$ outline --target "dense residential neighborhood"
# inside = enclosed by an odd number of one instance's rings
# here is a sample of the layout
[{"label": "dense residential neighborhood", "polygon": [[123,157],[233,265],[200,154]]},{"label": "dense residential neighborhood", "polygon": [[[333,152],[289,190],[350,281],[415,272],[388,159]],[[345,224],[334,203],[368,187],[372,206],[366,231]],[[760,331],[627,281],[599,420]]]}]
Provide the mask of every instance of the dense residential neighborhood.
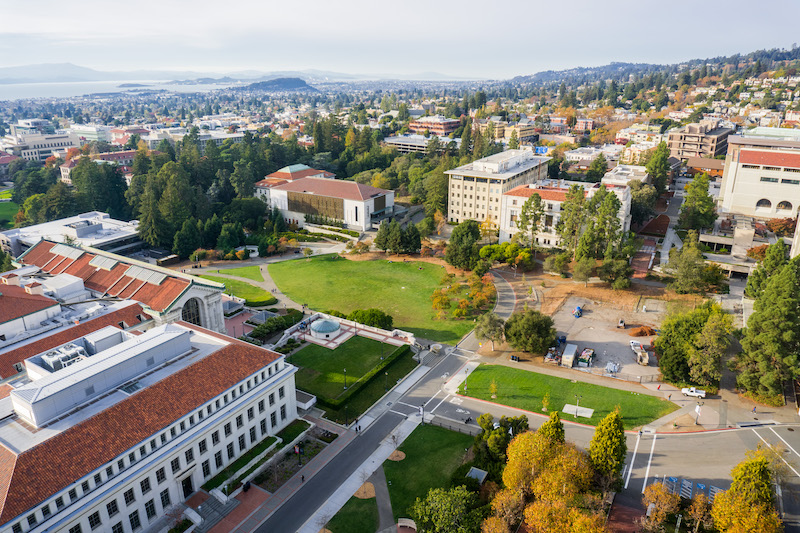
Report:
[{"label": "dense residential neighborhood", "polygon": [[[313,71],[247,72],[218,78],[185,72],[185,79],[147,70],[148,78],[72,65],[0,66],[0,532],[800,532],[800,48],[791,46],[675,63],[613,63],[501,79],[442,78],[430,72],[419,80]],[[104,90],[35,96],[80,81],[109,84]],[[54,88],[28,87],[42,67],[52,69]]]}]

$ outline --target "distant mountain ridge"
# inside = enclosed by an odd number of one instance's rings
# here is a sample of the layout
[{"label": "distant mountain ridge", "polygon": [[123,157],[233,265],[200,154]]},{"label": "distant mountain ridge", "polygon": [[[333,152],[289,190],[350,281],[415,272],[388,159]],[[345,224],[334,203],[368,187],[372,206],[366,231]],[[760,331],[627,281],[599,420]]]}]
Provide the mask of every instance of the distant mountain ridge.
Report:
[{"label": "distant mountain ridge", "polygon": [[245,91],[283,92],[318,92],[317,89],[309,85],[303,80],[299,78],[279,78],[275,79],[253,83],[244,87],[238,87],[234,90]]}]

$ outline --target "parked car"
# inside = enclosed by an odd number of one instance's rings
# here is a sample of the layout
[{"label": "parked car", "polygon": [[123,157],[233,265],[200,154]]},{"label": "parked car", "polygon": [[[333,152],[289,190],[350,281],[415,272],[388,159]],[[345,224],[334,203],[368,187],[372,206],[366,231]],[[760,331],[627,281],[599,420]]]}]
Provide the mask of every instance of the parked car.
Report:
[{"label": "parked car", "polygon": [[692,387],[688,388],[682,388],[681,391],[684,396],[689,396],[699,398],[705,398],[707,393],[703,390]]},{"label": "parked car", "polygon": [[631,340],[630,342],[630,346],[633,352],[636,353],[640,351],[644,350],[644,348],[641,342],[636,340]]}]

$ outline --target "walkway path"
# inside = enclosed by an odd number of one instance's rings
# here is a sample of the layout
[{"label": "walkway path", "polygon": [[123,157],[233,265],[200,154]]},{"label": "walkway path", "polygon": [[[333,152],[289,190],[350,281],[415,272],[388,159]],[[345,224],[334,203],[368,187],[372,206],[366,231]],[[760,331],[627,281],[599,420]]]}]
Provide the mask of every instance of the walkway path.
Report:
[{"label": "walkway path", "polygon": [[372,475],[369,480],[373,485],[375,489],[376,499],[379,515],[379,522],[378,531],[382,531],[396,525],[395,521],[390,497],[387,482],[382,464]]}]

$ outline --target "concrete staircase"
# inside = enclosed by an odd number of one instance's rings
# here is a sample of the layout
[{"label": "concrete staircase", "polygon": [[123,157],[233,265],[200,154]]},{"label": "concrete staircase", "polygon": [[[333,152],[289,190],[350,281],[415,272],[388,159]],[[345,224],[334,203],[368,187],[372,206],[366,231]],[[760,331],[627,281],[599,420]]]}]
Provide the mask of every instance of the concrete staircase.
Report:
[{"label": "concrete staircase", "polygon": [[237,499],[233,498],[224,504],[212,496],[202,503],[196,510],[203,519],[200,525],[197,526],[194,531],[198,533],[206,533],[218,523],[240,503]]}]

